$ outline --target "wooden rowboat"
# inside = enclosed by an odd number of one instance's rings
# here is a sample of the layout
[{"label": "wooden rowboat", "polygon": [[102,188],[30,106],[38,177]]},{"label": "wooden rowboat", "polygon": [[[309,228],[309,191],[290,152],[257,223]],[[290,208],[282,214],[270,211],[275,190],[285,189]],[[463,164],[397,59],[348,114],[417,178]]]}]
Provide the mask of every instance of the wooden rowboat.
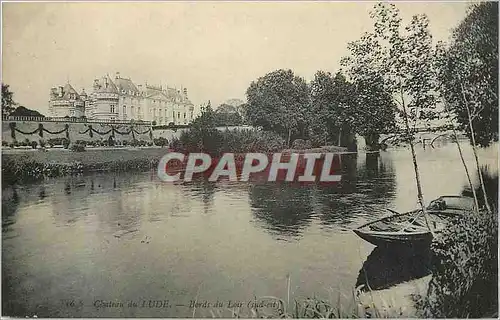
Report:
[{"label": "wooden rowboat", "polygon": [[[433,237],[428,227],[424,216],[421,210],[414,210],[409,212],[399,213],[367,223],[353,230],[361,238],[377,246],[401,245],[419,247],[429,245]],[[437,199],[432,201],[427,208],[427,218],[430,225],[435,233],[442,231],[451,220],[467,212],[474,210],[474,198],[459,196],[442,196]]]}]

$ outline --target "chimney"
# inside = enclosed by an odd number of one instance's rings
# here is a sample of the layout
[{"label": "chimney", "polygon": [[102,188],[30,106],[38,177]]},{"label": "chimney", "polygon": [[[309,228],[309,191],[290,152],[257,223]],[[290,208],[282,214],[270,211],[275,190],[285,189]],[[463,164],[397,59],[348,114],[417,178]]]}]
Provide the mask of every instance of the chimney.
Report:
[{"label": "chimney", "polygon": [[187,89],[188,88],[185,88],[183,89],[183,93],[186,97],[188,92]]},{"label": "chimney", "polygon": [[120,72],[116,72],[116,76],[115,77],[116,79],[120,78]]},{"label": "chimney", "polygon": [[59,86],[59,95],[61,98],[64,94],[63,86]]},{"label": "chimney", "polygon": [[52,87],[51,90],[51,97],[57,97],[57,89],[56,87]]}]

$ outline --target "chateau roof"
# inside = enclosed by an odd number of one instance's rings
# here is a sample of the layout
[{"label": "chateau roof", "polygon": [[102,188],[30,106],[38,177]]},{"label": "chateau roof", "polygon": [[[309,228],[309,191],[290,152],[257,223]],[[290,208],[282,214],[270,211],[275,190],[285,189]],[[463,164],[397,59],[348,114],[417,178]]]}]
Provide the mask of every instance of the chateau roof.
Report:
[{"label": "chateau roof", "polygon": [[117,88],[121,92],[125,91],[127,93],[132,92],[136,94],[139,94],[139,91],[137,87],[130,79],[126,79],[118,77],[115,80]]},{"label": "chateau roof", "polygon": [[108,75],[106,75],[106,76],[102,78],[102,80],[100,84],[100,88],[96,91],[99,93],[119,93],[119,92],[116,86]]},{"label": "chateau roof", "polygon": [[77,99],[81,98],[80,97],[76,90],[68,83],[64,86],[63,91],[63,95],[62,99],[65,100],[72,100],[71,95],[75,95],[76,100]]}]

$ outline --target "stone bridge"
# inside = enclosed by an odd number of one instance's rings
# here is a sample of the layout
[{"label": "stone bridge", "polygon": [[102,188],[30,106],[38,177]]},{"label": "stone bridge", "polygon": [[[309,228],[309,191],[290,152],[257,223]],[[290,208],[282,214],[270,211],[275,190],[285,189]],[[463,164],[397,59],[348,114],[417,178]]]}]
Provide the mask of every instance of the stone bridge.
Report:
[{"label": "stone bridge", "polygon": [[[424,148],[429,147],[433,148],[438,145],[444,141],[452,141],[454,127],[450,126],[442,126],[440,127],[424,127],[416,128],[415,132],[415,137],[416,145],[421,144]],[[380,137],[380,144],[385,144],[389,146],[397,144],[397,137],[404,133],[404,129],[399,132],[397,132],[386,134],[382,134]],[[460,139],[465,137],[465,135],[462,131],[457,128],[455,128],[457,134]]]}]

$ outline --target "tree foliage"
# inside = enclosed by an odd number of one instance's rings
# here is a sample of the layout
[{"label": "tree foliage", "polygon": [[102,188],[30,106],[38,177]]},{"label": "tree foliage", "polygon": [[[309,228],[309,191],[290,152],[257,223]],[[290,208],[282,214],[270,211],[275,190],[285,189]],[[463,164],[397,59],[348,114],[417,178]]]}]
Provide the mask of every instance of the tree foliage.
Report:
[{"label": "tree foliage", "polygon": [[247,111],[247,117],[250,123],[255,126],[259,126],[266,130],[277,132],[287,140],[289,145],[292,137],[299,136],[303,136],[308,127],[309,119],[309,100],[308,87],[305,80],[297,76],[290,70],[278,70],[267,74],[251,83],[246,93],[248,102]]},{"label": "tree foliage", "polygon": [[2,94],[1,92],[2,98],[2,115],[9,115],[14,111],[16,104],[13,99],[13,94],[14,93],[9,90],[9,85],[2,83]]},{"label": "tree foliage", "polygon": [[220,150],[221,146],[221,140],[220,138],[221,134],[217,129],[217,119],[216,112],[211,107],[210,101],[205,107],[204,107],[200,115],[192,122],[188,133],[181,134],[180,141],[185,148],[187,152],[205,152],[213,154],[217,154]]},{"label": "tree foliage", "polygon": [[374,149],[378,148],[378,143],[380,134],[392,132],[396,129],[395,117],[397,108],[390,94],[385,90],[384,85],[383,78],[375,75],[365,79],[359,79],[354,83],[355,89],[356,119],[355,124],[356,132],[365,138],[367,146]]},{"label": "tree foliage", "polygon": [[494,2],[486,2],[471,5],[465,18],[453,32],[451,44],[447,47],[440,45],[439,74],[439,79],[441,83],[441,92],[449,108],[453,110],[462,129],[471,137],[468,112],[473,116],[472,125],[476,143],[482,146],[488,146],[491,142],[498,140],[498,3]]},{"label": "tree foliage", "polygon": [[415,15],[407,26],[403,28],[399,12],[395,5],[384,3],[377,3],[370,15],[374,21],[374,30],[366,33],[359,40],[349,43],[348,48],[351,54],[342,60],[342,65],[346,67],[350,77],[359,87],[364,88],[365,99],[378,101],[389,108],[396,107],[397,113],[403,120],[408,119],[410,125],[408,134],[412,137],[418,120],[426,120],[434,118],[435,114],[432,112],[436,104],[436,66],[434,58],[436,52],[432,45],[432,37],[428,29],[428,18],[424,15]]},{"label": "tree foliage", "polygon": [[351,133],[357,121],[357,108],[354,96],[354,88],[340,72],[334,76],[328,72],[318,71],[310,85],[311,107],[312,117],[311,126],[311,130],[315,139],[320,140],[325,144],[330,143],[341,144],[342,134]]},{"label": "tree foliage", "polygon": [[11,113],[9,114],[12,116],[19,116],[38,117],[44,117],[44,115],[39,112],[38,111],[26,108],[23,106],[19,106]]},{"label": "tree foliage", "polygon": [[221,104],[215,112],[216,122],[216,126],[237,126],[243,124],[243,119],[236,107],[226,104]]},{"label": "tree foliage", "polygon": [[372,32],[365,33],[362,38],[349,44],[350,55],[343,60],[342,64],[347,67],[348,74],[355,83],[375,83],[378,77],[384,93],[391,97],[393,104],[397,106],[404,125],[404,133],[403,137],[410,145],[415,174],[419,204],[426,218],[426,208],[421,187],[420,178],[414,145],[414,136],[418,120],[425,120],[433,117],[437,99],[436,90],[436,69],[435,56],[436,52],[432,44],[432,37],[428,29],[428,18],[424,15],[414,15],[408,25],[403,28],[399,12],[394,4],[384,3],[377,3],[370,15],[374,22],[374,28]]}]

